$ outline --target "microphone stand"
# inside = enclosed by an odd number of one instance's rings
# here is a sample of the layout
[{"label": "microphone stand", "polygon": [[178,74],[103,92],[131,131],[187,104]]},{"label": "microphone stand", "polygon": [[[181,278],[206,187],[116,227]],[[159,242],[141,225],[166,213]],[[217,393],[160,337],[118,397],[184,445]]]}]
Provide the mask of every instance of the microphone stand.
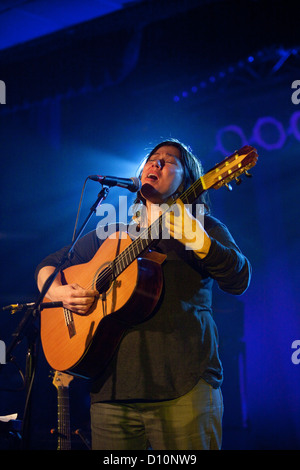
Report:
[{"label": "microphone stand", "polygon": [[21,441],[22,449],[29,449],[29,441],[31,417],[31,394],[37,363],[37,342],[39,330],[34,324],[34,320],[38,317],[41,311],[45,308],[52,308],[55,306],[62,306],[62,302],[52,302],[41,303],[56,277],[61,270],[64,264],[71,258],[74,247],[97,208],[107,196],[109,191],[108,187],[103,186],[98,195],[96,200],[90,209],[90,211],[78,233],[74,239],[71,245],[61,259],[59,264],[45,282],[36,301],[32,303],[24,304],[19,307],[12,305],[8,307],[4,307],[3,310],[7,310],[9,307],[12,311],[21,310],[25,310],[25,313],[14,333],[12,334],[13,339],[6,351],[6,362],[13,361],[12,351],[22,341],[25,336],[27,337],[27,348],[25,372],[25,385],[26,395],[22,426]]}]

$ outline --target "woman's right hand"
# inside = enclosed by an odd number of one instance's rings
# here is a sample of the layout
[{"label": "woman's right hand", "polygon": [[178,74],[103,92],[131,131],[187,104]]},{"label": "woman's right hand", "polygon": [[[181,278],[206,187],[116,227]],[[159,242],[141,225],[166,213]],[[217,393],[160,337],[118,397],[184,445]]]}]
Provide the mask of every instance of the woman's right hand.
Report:
[{"label": "woman's right hand", "polygon": [[[91,289],[85,289],[75,283],[65,285],[61,283],[61,277],[59,274],[54,280],[47,293],[46,292],[46,297],[53,302],[63,302],[63,307],[68,309],[75,313],[82,314],[86,314],[92,305],[95,299],[99,294],[97,290]],[[48,278],[53,272],[55,268],[51,266],[45,266],[39,271],[37,281],[38,287],[41,292],[44,284]]]},{"label": "woman's right hand", "polygon": [[97,290],[87,290],[75,283],[71,284],[63,285],[52,287],[51,291],[51,295],[49,296],[51,301],[60,301],[63,303],[63,307],[68,309],[75,313],[81,314],[86,314],[94,302],[96,297],[98,297],[99,294]]}]

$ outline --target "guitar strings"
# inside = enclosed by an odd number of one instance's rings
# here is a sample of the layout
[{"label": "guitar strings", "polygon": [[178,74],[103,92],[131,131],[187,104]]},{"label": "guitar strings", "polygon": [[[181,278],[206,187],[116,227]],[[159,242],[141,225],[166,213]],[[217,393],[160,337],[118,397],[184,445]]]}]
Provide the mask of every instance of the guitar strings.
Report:
[{"label": "guitar strings", "polygon": [[[161,228],[163,218],[172,208],[172,206],[177,202],[175,201],[165,212],[148,227],[143,230],[140,236],[136,239],[128,246],[110,263],[109,268],[111,269],[104,269],[96,279],[96,282],[92,282],[85,286],[81,286],[85,289],[91,289],[95,284],[103,287],[112,279],[114,267],[124,265],[126,270],[127,266],[136,258],[133,258],[128,264],[128,259],[131,259],[131,255],[136,253],[140,254],[148,248],[157,240],[150,237],[151,232],[153,233]],[[201,177],[179,197],[183,201],[189,201],[189,197],[194,192],[194,197],[198,197],[200,195],[194,190],[203,188],[202,177]],[[146,241],[146,246],[143,246],[143,241]],[[139,249],[139,245],[142,245],[142,250]],[[120,273],[118,273],[116,277],[124,270],[122,269]]]}]

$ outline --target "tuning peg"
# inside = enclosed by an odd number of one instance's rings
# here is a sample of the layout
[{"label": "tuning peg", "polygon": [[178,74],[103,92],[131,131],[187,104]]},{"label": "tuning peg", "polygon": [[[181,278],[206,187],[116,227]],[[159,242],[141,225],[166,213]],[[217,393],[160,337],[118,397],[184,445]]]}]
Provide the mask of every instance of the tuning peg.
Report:
[{"label": "tuning peg", "polygon": [[243,182],[242,181],[241,178],[236,177],[235,180],[236,184],[239,185]]},{"label": "tuning peg", "polygon": [[246,177],[252,177],[252,173],[251,175],[248,171],[244,171],[246,172],[244,173]]},{"label": "tuning peg", "polygon": [[225,186],[227,189],[227,190],[232,191],[232,186],[228,183],[226,183]]}]

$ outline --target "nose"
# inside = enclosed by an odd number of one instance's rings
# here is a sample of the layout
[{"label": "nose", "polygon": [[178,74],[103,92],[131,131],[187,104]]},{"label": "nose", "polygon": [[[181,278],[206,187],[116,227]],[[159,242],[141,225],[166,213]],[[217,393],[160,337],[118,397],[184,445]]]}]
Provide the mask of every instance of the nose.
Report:
[{"label": "nose", "polygon": [[162,169],[164,164],[163,160],[159,159],[155,160],[151,162],[153,164],[150,166],[155,166],[160,168],[161,169]]}]

